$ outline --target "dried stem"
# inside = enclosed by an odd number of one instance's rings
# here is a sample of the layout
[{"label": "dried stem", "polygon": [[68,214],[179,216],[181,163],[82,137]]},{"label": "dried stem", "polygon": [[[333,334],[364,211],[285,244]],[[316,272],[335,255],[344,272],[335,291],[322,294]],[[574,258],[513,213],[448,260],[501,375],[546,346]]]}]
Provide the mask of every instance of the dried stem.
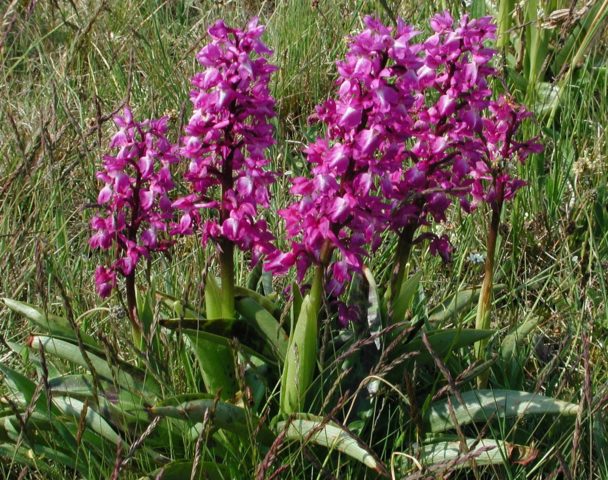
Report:
[{"label": "dried stem", "polygon": [[[487,254],[485,264],[483,281],[479,299],[476,317],[476,329],[488,329],[490,325],[491,297],[493,285],[494,269],[496,246],[499,233],[500,221],[504,195],[504,188],[502,182],[498,182],[496,196],[497,200],[492,203],[492,215],[487,240]],[[475,344],[475,352],[477,360],[483,360],[485,356],[485,349],[487,344],[487,340],[482,340]],[[488,371],[478,377],[478,388],[484,388],[487,386],[489,371]]]}]

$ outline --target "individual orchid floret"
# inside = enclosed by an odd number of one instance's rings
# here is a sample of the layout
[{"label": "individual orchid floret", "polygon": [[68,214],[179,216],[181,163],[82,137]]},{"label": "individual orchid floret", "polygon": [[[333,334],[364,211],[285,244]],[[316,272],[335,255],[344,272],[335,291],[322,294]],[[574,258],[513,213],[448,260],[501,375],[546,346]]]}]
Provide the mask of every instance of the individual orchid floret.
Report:
[{"label": "individual orchid floret", "polygon": [[230,242],[245,251],[253,252],[254,259],[271,250],[272,237],[264,220],[260,218],[258,208],[269,206],[269,186],[274,180],[274,175],[267,170],[269,162],[266,151],[274,142],[272,121],[275,102],[269,92],[269,80],[276,67],[270,64],[265,57],[271,53],[261,40],[264,29],[254,18],[244,31],[229,27],[220,19],[208,31],[212,41],[197,54],[197,59],[204,69],[192,78],[193,89],[190,95],[194,110],[186,127],[181,154],[190,161],[185,178],[190,185],[191,193],[173,203],[182,213],[181,219],[172,229],[172,234],[190,234],[199,228],[204,246],[209,240]]},{"label": "individual orchid floret", "polygon": [[167,193],[174,187],[169,166],[178,160],[174,147],[166,138],[168,117],[140,122],[135,121],[129,108],[125,108],[122,116],[117,116],[113,119],[119,129],[110,142],[111,153],[103,157],[102,168],[96,175],[104,184],[96,200],[103,211],[90,220],[94,233],[88,242],[93,249],[114,250],[114,261],[108,266],[99,266],[94,274],[98,294],[102,297],[108,297],[116,284],[117,273],[126,278],[130,320],[136,325],[138,321],[134,309],[134,278],[136,265],[142,257],[147,258],[151,252],[166,250],[170,242],[161,236],[167,230],[173,210]]}]

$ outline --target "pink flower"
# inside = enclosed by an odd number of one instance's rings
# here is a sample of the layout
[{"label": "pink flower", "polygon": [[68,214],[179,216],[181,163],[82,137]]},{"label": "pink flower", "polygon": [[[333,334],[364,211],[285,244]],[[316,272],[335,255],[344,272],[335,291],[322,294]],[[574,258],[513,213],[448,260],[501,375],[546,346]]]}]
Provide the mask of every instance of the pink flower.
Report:
[{"label": "pink flower", "polygon": [[168,193],[173,187],[169,166],[177,161],[175,149],[166,138],[167,118],[135,122],[129,108],[125,108],[122,116],[118,116],[114,119],[119,130],[110,141],[110,148],[117,151],[115,155],[104,155],[103,168],[96,175],[104,184],[98,196],[98,203],[102,209],[102,213],[91,218],[91,227],[94,232],[89,241],[91,248],[104,250],[115,249],[115,261],[109,267],[99,266],[94,276],[99,296],[107,297],[116,284],[116,272],[126,276],[134,273],[139,257],[148,257],[151,252],[167,249],[169,242],[158,238],[158,233],[166,230],[172,215]]},{"label": "pink flower", "polygon": [[[367,255],[378,247],[382,235],[388,228],[402,238],[406,229],[415,232],[421,227],[445,221],[450,204],[458,203],[468,212],[480,201],[493,202],[499,194],[503,200],[509,200],[524,183],[514,178],[502,167],[516,157],[523,161],[529,153],[539,152],[540,146],[533,141],[515,142],[517,129],[529,114],[522,108],[503,98],[493,100],[489,82],[497,73],[491,62],[495,52],[485,45],[495,38],[496,28],[489,17],[470,20],[466,15],[456,23],[447,12],[435,16],[431,21],[432,35],[418,43],[413,41],[420,33],[400,20],[394,29],[369,16],[365,20],[365,30],[352,37],[344,60],[337,62],[338,77],[336,96],[319,105],[310,120],[324,125],[325,132],[303,150],[311,167],[312,178],[296,177],[292,182],[293,203],[281,211],[291,243],[290,252],[274,252],[265,264],[268,270],[281,274],[295,264],[300,280],[312,264],[325,266],[332,274],[325,286],[338,295],[354,271],[360,270]],[[430,239],[430,251],[447,260],[453,250],[447,238],[423,232],[414,242]]]},{"label": "pink flower", "polygon": [[[254,18],[244,30],[228,27],[221,19],[208,29],[212,41],[198,53],[197,58],[205,69],[193,76],[191,98],[194,111],[186,128],[180,153],[191,162],[185,177],[190,186],[190,194],[173,202],[173,207],[183,212],[180,221],[172,226],[171,234],[191,234],[197,229],[203,229],[202,241],[227,239],[243,250],[252,251],[254,259],[273,250],[271,243],[273,238],[267,228],[266,222],[260,219],[258,209],[269,206],[268,188],[274,181],[274,175],[267,170],[269,161],[264,152],[274,143],[271,120],[275,116],[274,101],[269,92],[268,83],[276,67],[268,62],[264,56],[272,53],[260,39],[264,29]],[[203,221],[204,210],[212,216]],[[221,190],[221,198],[214,199],[217,190]]]}]

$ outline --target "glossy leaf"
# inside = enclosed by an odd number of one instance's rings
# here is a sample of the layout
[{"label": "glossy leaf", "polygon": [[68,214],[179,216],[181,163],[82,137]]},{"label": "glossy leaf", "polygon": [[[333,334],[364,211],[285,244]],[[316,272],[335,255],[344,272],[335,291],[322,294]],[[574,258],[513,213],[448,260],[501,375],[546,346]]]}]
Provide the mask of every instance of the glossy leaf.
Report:
[{"label": "glossy leaf", "polygon": [[[104,359],[90,352],[86,354],[91,364],[99,376],[111,382],[116,381],[121,386],[129,390],[135,389],[147,395],[156,394],[160,389],[158,385],[154,379],[129,365],[130,372],[137,373],[138,378],[125,371],[124,365],[118,364],[114,368]],[[76,364],[86,369],[90,368],[78,346],[66,341],[46,336],[34,336],[29,338],[29,345],[32,349],[37,350],[42,346],[47,354],[55,355],[62,359]]]},{"label": "glossy leaf", "polygon": [[280,403],[282,414],[290,414],[304,410],[307,391],[312,381],[317,358],[318,315],[320,306],[320,300],[322,285],[322,276],[317,272],[311,291],[303,300],[294,330],[291,335],[281,380]]},{"label": "glossy leaf", "polygon": [[[367,317],[368,327],[371,334],[378,334],[382,329],[382,322],[380,310],[380,301],[376,282],[370,269],[364,266],[363,272],[368,284],[368,296]],[[378,336],[374,341],[377,350],[381,348],[381,340]]]},{"label": "glossy leaf", "polygon": [[[26,318],[35,326],[52,335],[66,337],[72,339],[77,339],[76,334],[67,319],[51,314],[46,314],[39,308],[26,303],[10,299],[2,299],[6,306],[16,313],[20,314]],[[101,348],[96,340],[92,337],[81,332],[80,335],[84,343],[97,349]]]},{"label": "glossy leaf", "polygon": [[401,322],[405,320],[405,316],[407,311],[412,308],[414,298],[419,286],[422,275],[422,271],[416,273],[403,282],[402,282],[400,290],[393,301],[393,313],[392,322],[395,323]]},{"label": "glossy leaf", "polygon": [[[503,418],[511,418],[526,415],[543,415],[547,414],[573,416],[577,414],[579,408],[577,405],[536,394],[518,391],[504,390],[474,390],[462,393],[463,404],[455,397],[450,398],[456,419],[461,426],[469,423],[486,422],[494,417]],[[427,414],[427,421],[432,432],[440,432],[454,428],[448,405],[448,399],[443,399],[432,404]]]},{"label": "glossy leaf", "polygon": [[233,398],[239,389],[235,373],[235,369],[236,365],[233,350],[228,341],[222,337],[202,332],[190,330],[184,330],[183,333],[188,340],[192,350],[197,359],[201,372],[205,386],[208,392],[214,395],[220,392],[221,399],[228,399]]},{"label": "glossy leaf", "polygon": [[[197,423],[203,421],[206,415],[208,415],[212,424],[218,428],[227,430],[239,435],[246,439],[251,439],[252,430],[258,426],[259,419],[242,408],[225,402],[217,401],[213,399],[200,399],[185,402],[178,405],[159,405],[153,406],[148,409],[149,413],[156,416],[175,418]],[[259,431],[259,440],[268,443],[273,441],[274,437],[267,428],[263,427]]]},{"label": "glossy leaf", "polygon": [[261,305],[256,302],[253,298],[241,298],[236,301],[236,309],[243,318],[243,320],[255,329],[268,345],[270,345],[277,358],[282,362],[284,361],[288,346],[288,336],[273,315]]},{"label": "glossy leaf", "polygon": [[308,442],[326,447],[331,450],[336,450],[345,454],[355,459],[381,474],[386,474],[386,468],[372,451],[368,447],[361,444],[357,438],[350,433],[343,427],[333,422],[328,422],[320,418],[316,419],[309,417],[307,418],[297,418],[290,421],[280,422],[277,425],[277,433],[286,430],[286,438],[293,441],[304,442]]},{"label": "glossy leaf", "polygon": [[506,361],[511,359],[515,354],[517,348],[528,335],[535,329],[538,324],[540,319],[537,316],[529,319],[504,338],[502,342],[500,352],[502,359]]}]

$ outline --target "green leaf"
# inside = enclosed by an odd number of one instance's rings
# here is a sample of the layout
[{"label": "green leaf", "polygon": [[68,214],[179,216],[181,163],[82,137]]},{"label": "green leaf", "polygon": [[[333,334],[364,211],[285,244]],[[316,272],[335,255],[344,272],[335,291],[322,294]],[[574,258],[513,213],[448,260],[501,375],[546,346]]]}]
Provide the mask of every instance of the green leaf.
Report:
[{"label": "green leaf", "polygon": [[279,422],[275,430],[279,433],[286,430],[286,438],[293,441],[304,442],[310,442],[334,450],[341,452],[357,460],[370,468],[383,475],[387,474],[386,468],[372,451],[370,448],[361,444],[356,437],[343,427],[333,422],[329,422],[322,419],[309,419],[312,417],[306,416],[309,418],[296,418],[295,420]]},{"label": "green leaf", "polygon": [[[363,270],[364,275],[368,283],[368,300],[367,315],[368,327],[371,334],[378,334],[382,329],[382,322],[380,310],[380,302],[376,282],[371,271],[368,267],[364,267]],[[378,336],[374,341],[377,350],[381,348],[381,340]]]},{"label": "green leaf", "polygon": [[245,322],[252,326],[271,348],[280,362],[284,362],[289,340],[287,335],[273,315],[261,305],[252,298],[242,298],[236,301],[236,309],[243,318]]},{"label": "green leaf", "polygon": [[51,378],[48,382],[50,390],[54,393],[79,398],[92,397],[94,392],[93,385],[93,381],[91,375],[73,374],[75,375],[64,375],[57,377]]},{"label": "green leaf", "polygon": [[[450,397],[456,419],[460,425],[479,422],[487,422],[493,416],[500,418],[510,418],[525,415],[543,415],[547,414],[572,416],[576,415],[579,409],[577,405],[536,394],[518,391],[504,390],[474,390],[462,393],[463,404],[455,397]],[[450,415],[448,404],[448,399],[443,399],[432,404],[427,414],[426,418],[432,432],[440,432],[454,428]]]},{"label": "green leaf", "polygon": [[538,317],[534,317],[529,319],[521,325],[517,327],[514,331],[507,335],[502,342],[500,350],[501,358],[505,361],[512,359],[516,352],[517,348],[522,342],[537,326],[540,320]]},{"label": "green leaf", "polygon": [[[90,405],[87,405],[85,415],[85,422],[90,429],[105,439],[116,445],[121,442],[127,446],[126,442],[117,434],[106,420]],[[60,396],[53,398],[53,402],[64,415],[72,417],[78,422],[86,404],[74,398]]]},{"label": "green leaf", "polygon": [[[36,389],[36,384],[22,374],[10,368],[2,363],[0,363],[0,371],[4,376],[3,381],[17,400],[25,406],[29,405]],[[44,390],[42,390],[36,403],[35,408],[36,411],[43,413],[47,412],[47,396]]]},{"label": "green leaf", "polygon": [[395,323],[401,322],[405,320],[405,316],[407,311],[412,308],[414,297],[419,286],[422,276],[422,272],[420,271],[409,277],[406,281],[402,282],[400,290],[393,302],[393,315],[392,322]]},{"label": "green leaf", "polygon": [[280,405],[282,413],[289,414],[304,410],[305,398],[309,387],[312,381],[317,358],[317,345],[318,317],[322,287],[322,269],[316,272],[311,291],[303,300],[297,321],[289,341],[289,345],[282,374],[280,396]]},{"label": "green leaf", "polygon": [[6,458],[9,462],[13,461],[21,465],[31,466],[32,470],[37,470],[47,475],[47,478],[57,478],[55,469],[50,467],[46,462],[42,461],[35,456],[32,451],[24,447],[18,447],[15,445],[4,443],[0,445],[0,458]]},{"label": "green leaf", "polygon": [[297,320],[299,316],[303,301],[303,298],[299,287],[297,283],[293,281],[292,286],[292,293],[293,297],[290,309],[291,320],[290,329],[290,333],[293,333]]},{"label": "green leaf", "polygon": [[438,323],[440,324],[452,318],[461,313],[464,309],[473,305],[478,300],[480,289],[466,289],[459,291],[452,297],[433,309],[433,310],[429,315],[429,321],[433,323]]},{"label": "green leaf", "polygon": [[[163,417],[175,418],[196,423],[204,421],[206,414],[214,425],[218,428],[227,430],[240,436],[247,440],[251,440],[253,430],[256,429],[260,421],[257,417],[246,410],[226,402],[216,401],[213,399],[201,399],[189,401],[178,405],[158,405],[150,407],[148,410],[150,414]],[[274,440],[274,436],[264,425],[259,430],[259,440],[269,444]]]},{"label": "green leaf", "polygon": [[205,284],[205,292],[204,294],[206,310],[206,315],[209,320],[222,319],[222,297],[220,288],[215,278],[212,274],[208,274]]},{"label": "green leaf", "polygon": [[450,470],[462,468],[469,468],[474,466],[493,465],[504,464],[515,450],[525,455],[525,452],[533,452],[530,448],[492,439],[465,439],[467,447],[468,453],[462,451],[462,445],[460,441],[450,441],[440,442],[424,445],[420,451],[420,459],[423,464],[427,466],[432,466],[440,464],[444,464]]},{"label": "green leaf", "polygon": [[255,291],[243,287],[235,286],[235,299],[245,299],[247,298],[251,299],[261,306],[275,317],[281,314],[280,308],[272,299],[272,298],[261,294]]},{"label": "green leaf", "polygon": [[221,399],[229,399],[233,398],[239,389],[235,373],[235,369],[236,365],[233,350],[229,342],[224,338],[204,332],[189,330],[184,330],[183,334],[188,339],[190,346],[198,361],[205,386],[208,392],[214,395],[220,392]]},{"label": "green leaf", "polygon": [[[181,480],[191,478],[192,470],[194,465],[194,461],[188,460],[178,460],[170,463],[150,473],[148,477],[160,480]],[[225,480],[230,478],[229,469],[224,465],[217,462],[200,462],[198,466],[198,474],[193,478],[202,478],[212,480]]]},{"label": "green leaf", "polygon": [[[126,365],[120,362],[113,368],[108,362],[102,358],[88,351],[87,356],[96,373],[101,377],[111,382],[115,380],[121,386],[129,390],[137,390],[146,396],[159,394],[160,388],[156,382],[151,376],[147,376],[141,371],[129,365]],[[88,364],[78,346],[66,341],[46,336],[34,336],[29,338],[29,345],[32,349],[37,350],[42,346],[46,353],[57,356],[62,359],[76,364],[88,370]],[[132,373],[136,374],[138,378],[125,371],[127,367]]]},{"label": "green leaf", "polygon": [[[444,358],[453,351],[472,345],[481,340],[491,337],[496,332],[492,330],[459,329],[447,329],[427,334],[430,344],[434,351],[439,357]],[[432,363],[433,359],[423,343],[421,337],[416,337],[410,342],[396,349],[396,354],[400,355],[404,353],[413,352],[421,352],[416,357],[416,361],[420,363]]]},{"label": "green leaf", "polygon": [[[70,339],[76,339],[77,337],[68,320],[59,316],[51,314],[46,315],[41,309],[32,305],[7,298],[2,299],[6,306],[16,313],[22,315],[26,318],[35,326],[42,329],[46,332],[52,335],[66,337]],[[92,347],[99,349],[101,348],[97,341],[92,337],[81,332],[80,335],[83,342]]]},{"label": "green leaf", "polygon": [[155,296],[152,291],[148,291],[144,292],[138,292],[137,299],[138,308],[138,312],[139,318],[141,322],[143,330],[145,336],[149,336],[151,327],[153,323],[154,319],[154,300]]}]

